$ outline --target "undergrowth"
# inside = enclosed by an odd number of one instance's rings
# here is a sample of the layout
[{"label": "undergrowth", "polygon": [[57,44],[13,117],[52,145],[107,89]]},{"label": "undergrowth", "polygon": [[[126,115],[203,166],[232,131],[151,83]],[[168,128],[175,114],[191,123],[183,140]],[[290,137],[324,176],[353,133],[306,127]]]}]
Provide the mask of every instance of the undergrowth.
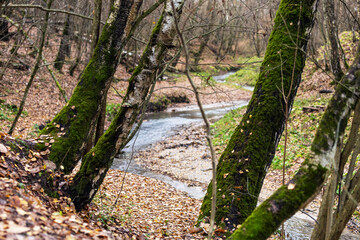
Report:
[{"label": "undergrowth", "polygon": [[237,61],[237,63],[241,64],[242,66],[243,67],[234,74],[226,78],[226,82],[232,84],[239,85],[243,85],[254,86],[256,83],[259,73],[260,66],[263,59],[262,58],[254,57],[249,58],[245,57],[240,57]]},{"label": "undergrowth", "polygon": [[[286,169],[290,167],[296,162],[302,162],[307,153],[310,151],[310,146],[315,134],[325,106],[326,106],[328,99],[324,98],[312,98],[308,99],[294,100],[293,109],[289,119],[288,132],[289,130],[288,139],[287,158],[285,164]],[[242,107],[226,114],[223,118],[212,125],[213,138],[213,143],[220,154],[222,152],[228,143],[236,127],[240,122],[243,114],[244,114],[246,107]],[[271,165],[273,169],[281,169],[283,164],[284,144],[284,137],[283,135],[280,141],[274,158]],[[314,107],[314,112],[304,112],[302,107]]]},{"label": "undergrowth", "polygon": [[[7,123],[5,124],[10,124],[14,119],[18,111],[18,109],[16,105],[12,104],[7,104],[5,101],[5,100],[0,99],[0,121],[3,121]],[[29,114],[28,113],[27,111],[23,111],[21,115],[21,117],[25,117]],[[0,131],[3,130],[4,124],[1,124],[0,127]],[[7,126],[10,127],[10,126],[11,125]]]}]

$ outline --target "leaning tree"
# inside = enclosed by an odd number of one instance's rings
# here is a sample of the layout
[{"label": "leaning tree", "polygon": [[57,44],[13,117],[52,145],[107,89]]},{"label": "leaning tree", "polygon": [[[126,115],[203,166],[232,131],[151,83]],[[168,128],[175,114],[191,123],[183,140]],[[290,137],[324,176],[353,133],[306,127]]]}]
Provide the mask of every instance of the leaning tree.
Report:
[{"label": "leaning tree", "polygon": [[[260,69],[260,73],[250,102],[240,124],[236,128],[226,148],[219,159],[216,179],[217,183],[216,224],[231,232],[248,217],[255,208],[265,175],[272,161],[286,121],[289,115],[301,78],[306,56],[305,52],[307,44],[314,22],[315,0],[282,0],[276,15],[274,26],[269,41],[264,59]],[[210,215],[212,188],[210,183],[202,205],[199,221]]]}]

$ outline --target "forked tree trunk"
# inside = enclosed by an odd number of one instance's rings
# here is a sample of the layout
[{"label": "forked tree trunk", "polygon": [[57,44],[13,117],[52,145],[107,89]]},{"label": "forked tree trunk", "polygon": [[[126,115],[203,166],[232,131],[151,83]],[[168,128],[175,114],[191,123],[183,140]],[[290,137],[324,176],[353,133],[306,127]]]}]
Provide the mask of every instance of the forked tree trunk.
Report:
[{"label": "forked tree trunk", "polygon": [[[95,195],[112,163],[115,156],[126,144],[134,123],[137,117],[146,106],[144,106],[145,100],[148,95],[151,85],[155,84],[157,71],[162,59],[166,54],[168,47],[172,46],[172,42],[175,35],[175,23],[171,5],[168,1],[163,13],[153,31],[150,39],[137,67],[129,80],[129,86],[119,111],[116,115],[109,128],[90,152],[85,155],[80,169],[73,179],[73,183],[70,187],[70,194],[77,210],[81,210],[86,204],[90,202]],[[184,0],[175,0],[176,10],[180,15]]]},{"label": "forked tree trunk", "polygon": [[[86,150],[84,151],[84,155],[95,145],[102,135],[103,135],[104,131],[106,116],[106,111],[107,93],[108,91],[104,92],[105,98],[99,110],[100,113],[97,121],[96,122],[96,127],[87,144]],[[135,0],[130,11],[130,14],[127,22],[135,20],[136,16],[137,16],[141,6],[143,2],[143,0]],[[125,31],[126,35],[126,39],[129,39],[130,32],[130,28],[133,27],[133,24],[127,24],[126,27]],[[98,37],[92,37],[92,41],[96,41],[97,42],[98,41]],[[98,27],[100,27],[100,16],[97,17],[99,17],[98,22],[93,24],[98,24]],[[93,29],[93,34],[96,34],[96,30],[94,26]],[[100,7],[98,1],[96,8]],[[95,12],[100,11],[98,8]],[[96,13],[94,14],[98,14],[100,13]],[[92,43],[93,46],[93,42]]]},{"label": "forked tree trunk", "polygon": [[[97,120],[100,113],[100,108],[105,98],[105,94],[110,85],[112,78],[117,66],[119,55],[123,47],[125,36],[125,29],[130,11],[134,1],[132,0],[117,0],[112,8],[113,10],[107,20],[96,48],[77,85],[69,102],[41,132],[40,135],[49,135],[55,139],[51,149],[49,159],[55,163],[57,167],[62,169],[67,173],[71,172],[85,149],[88,140]],[[40,149],[43,146],[39,145]]]},{"label": "forked tree trunk", "polygon": [[[305,62],[305,53],[308,40],[313,24],[315,0],[282,0],[275,19],[275,25],[270,37],[264,60],[261,67],[259,78],[256,84],[252,98],[240,124],[236,129],[229,143],[220,158],[217,168],[217,185],[218,183],[216,221],[217,225],[230,231],[234,230],[237,225],[242,223],[252,212],[255,208],[266,172],[272,161],[285,124],[285,111],[289,113],[300,82],[302,72]],[[199,221],[210,215],[211,197],[212,187],[210,183],[202,205]],[[284,103],[283,93],[287,98],[288,105]],[[284,106],[288,106],[287,111]]]},{"label": "forked tree trunk", "polygon": [[[332,239],[338,239],[355,209],[358,204],[360,195],[359,188],[360,184],[357,180],[357,174],[360,174],[360,170],[356,173],[354,172],[357,158],[359,154],[360,150],[359,128],[360,124],[360,104],[358,103],[355,107],[351,129],[348,135],[345,146],[341,149],[342,153],[337,155],[334,162],[335,166],[331,169],[332,175],[329,182],[326,186],[325,193],[323,197],[317,220],[318,224],[315,225],[312,234],[311,239],[315,240],[319,239],[323,239],[327,240]],[[336,204],[336,209],[334,210],[336,190],[337,190],[337,186],[341,186],[338,202]],[[347,162],[350,162],[347,169],[347,173],[345,178],[344,171],[344,167]],[[336,151],[340,153],[340,148]],[[349,161],[350,154],[351,156],[350,161]],[[344,179],[344,185],[342,183]]]},{"label": "forked tree trunk", "polygon": [[[294,178],[285,185],[280,188],[257,208],[253,212],[239,228],[234,233],[229,239],[245,239],[264,240],[277,230],[281,223],[283,222],[309,203],[315,195],[321,188],[327,173],[331,168],[335,157],[336,148],[344,133],[351,112],[357,103],[360,95],[360,77],[358,73],[360,70],[360,60],[358,51],[356,60],[348,72],[342,79],[341,84],[339,84],[321,120],[311,147],[311,153],[305,160]],[[357,185],[357,192],[355,197],[359,200],[360,196],[359,185]],[[336,231],[336,229],[331,230]]]}]

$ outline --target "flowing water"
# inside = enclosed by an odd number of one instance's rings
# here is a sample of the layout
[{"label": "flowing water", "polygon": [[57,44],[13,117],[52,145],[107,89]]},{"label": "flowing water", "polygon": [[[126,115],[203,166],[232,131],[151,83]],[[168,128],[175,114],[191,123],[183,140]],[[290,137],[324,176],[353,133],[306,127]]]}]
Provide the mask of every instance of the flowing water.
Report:
[{"label": "flowing water", "polygon": [[[121,170],[140,175],[157,179],[167,183],[179,190],[187,192],[191,197],[201,199],[206,193],[199,187],[190,187],[181,182],[164,175],[155,173],[138,165],[135,161],[131,161],[131,155],[133,151],[144,149],[150,145],[165,139],[175,134],[182,127],[197,123],[201,123],[202,119],[197,106],[189,106],[191,107],[178,108],[174,111],[172,110],[165,112],[150,114],[142,124],[138,133],[123,150],[123,153],[118,156],[114,161],[112,168]],[[208,118],[221,117],[227,112],[235,108],[243,106],[247,104],[247,101],[235,101],[237,102],[204,105],[205,112]]]}]

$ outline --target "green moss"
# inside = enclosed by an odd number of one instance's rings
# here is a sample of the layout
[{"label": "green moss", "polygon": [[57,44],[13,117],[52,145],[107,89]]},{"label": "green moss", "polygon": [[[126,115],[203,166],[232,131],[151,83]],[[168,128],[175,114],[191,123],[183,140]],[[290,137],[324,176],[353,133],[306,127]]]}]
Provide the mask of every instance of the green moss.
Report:
[{"label": "green moss", "polygon": [[24,156],[27,155],[30,149],[30,147],[29,143],[19,138],[15,138],[15,140],[12,140],[6,141],[6,143],[11,149],[11,151],[21,153],[23,157]]},{"label": "green moss", "polygon": [[269,198],[259,206],[233,234],[227,239],[255,240],[267,239],[272,233],[276,231],[284,219],[291,217],[295,212],[299,210],[304,203],[319,189],[324,180],[327,169],[320,166],[309,165],[305,165],[301,167],[295,177],[291,180],[289,184],[281,187]]},{"label": "green moss", "polygon": [[[155,51],[159,62],[163,56],[166,46],[157,39],[163,19],[162,15],[153,31],[150,39],[137,67],[129,80],[129,85],[121,107],[105,133],[100,138],[96,145],[85,155],[80,169],[73,179],[73,183],[70,187],[70,194],[77,210],[80,210],[84,206],[91,201],[103,180],[108,170],[111,166],[116,153],[125,146],[126,140],[137,117],[142,108],[142,104],[148,94],[149,89],[156,75],[157,67],[152,65],[153,61],[150,57]],[[132,101],[135,94],[139,101]],[[152,48],[157,48],[154,52]],[[141,83],[141,88],[137,86]]]},{"label": "green moss", "polygon": [[55,117],[40,134],[45,135],[50,135],[55,139],[55,143],[51,146],[50,160],[56,163],[57,167],[63,166],[66,173],[70,172],[80,158],[84,150],[84,143],[86,143],[94,126],[95,121],[98,115],[98,107],[102,103],[103,95],[107,89],[114,73],[118,58],[118,53],[122,48],[122,37],[126,23],[128,11],[132,3],[127,1],[122,1],[115,18],[114,22],[105,25],[93,55],[85,69],[76,88],[71,98],[67,104]]}]

